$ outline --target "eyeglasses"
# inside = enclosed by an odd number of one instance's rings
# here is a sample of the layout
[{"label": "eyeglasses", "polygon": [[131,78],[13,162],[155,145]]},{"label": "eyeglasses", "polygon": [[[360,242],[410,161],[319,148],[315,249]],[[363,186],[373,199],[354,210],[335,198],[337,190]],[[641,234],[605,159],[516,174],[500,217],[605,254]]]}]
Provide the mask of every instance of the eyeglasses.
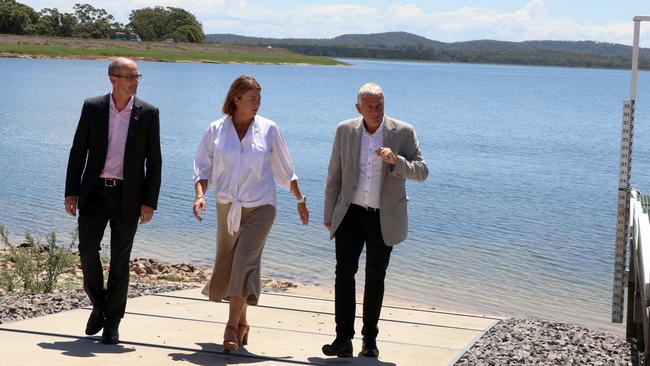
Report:
[{"label": "eyeglasses", "polygon": [[142,74],[137,74],[133,75],[113,75],[111,76],[117,77],[124,78],[128,80],[129,81],[140,81],[142,77]]}]

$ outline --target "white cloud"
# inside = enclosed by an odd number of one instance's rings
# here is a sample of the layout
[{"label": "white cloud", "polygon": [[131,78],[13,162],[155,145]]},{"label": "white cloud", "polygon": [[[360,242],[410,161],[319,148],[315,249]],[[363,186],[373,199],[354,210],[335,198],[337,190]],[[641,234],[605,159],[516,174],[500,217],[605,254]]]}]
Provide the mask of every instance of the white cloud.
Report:
[{"label": "white cloud", "polygon": [[[381,11],[376,8],[350,4],[336,4],[334,5],[305,5],[287,9],[275,8],[264,6],[250,6],[246,8],[227,10],[222,18],[227,18],[228,22],[222,23],[217,19],[204,22],[205,33],[234,33],[245,35],[268,37],[319,38],[329,37],[352,32],[385,31],[373,20],[382,17]],[[372,19],[373,21],[365,23],[363,19]]]},{"label": "white cloud", "polygon": [[[232,11],[226,12],[229,17],[228,24],[221,24],[217,21],[206,23],[206,33],[235,33],[254,36],[306,38],[328,38],[347,33],[368,33],[392,31],[405,31],[415,33],[431,39],[449,42],[479,39],[491,39],[515,41],[548,39],[559,40],[590,40],[632,44],[632,22],[628,21],[601,23],[579,23],[568,17],[554,17],[550,15],[543,0],[530,0],[524,7],[508,11],[498,11],[493,9],[470,6],[463,6],[451,11],[439,12],[427,12],[419,5],[412,3],[396,3],[386,8],[350,4],[306,5],[288,9],[281,9],[250,5],[243,11]],[[650,45],[650,30],[647,25],[642,31],[642,45]]]},{"label": "white cloud", "polygon": [[[491,9],[467,6],[461,7],[455,10],[446,12],[434,12],[426,13],[417,5],[412,4],[402,5],[394,5],[389,9],[393,16],[391,24],[396,29],[401,29],[422,35],[428,38],[445,41],[460,41],[476,39],[491,39],[515,41],[548,39],[557,40],[592,40],[631,44],[632,40],[632,22],[614,22],[598,24],[584,23],[579,23],[568,17],[553,17],[549,15],[543,0],[531,0],[525,7],[507,12],[501,12]],[[642,37],[643,44],[650,45],[650,29],[642,28],[643,32]]]},{"label": "white cloud", "polygon": [[[417,3],[396,3],[387,7],[361,5],[350,3],[331,3],[322,1],[318,4],[301,5],[288,8],[274,5],[272,1],[248,0],[114,0],[109,3],[101,3],[91,0],[86,0],[96,7],[104,7],[120,21],[127,22],[130,10],[150,6],[173,6],[183,8],[193,13],[203,24],[205,33],[233,33],[259,37],[328,38],[347,33],[371,33],[393,31],[408,31],[431,39],[449,42],[479,39],[491,39],[515,41],[548,39],[561,40],[592,40],[632,44],[632,21],[597,23],[580,23],[568,17],[550,15],[543,0],[531,0],[522,8],[503,11],[473,6],[463,6],[451,11],[426,11]],[[59,0],[33,0],[24,2],[38,10],[44,7],[57,7],[61,10],[72,11],[71,2]],[[641,45],[650,46],[650,27],[646,24],[642,29]]]}]

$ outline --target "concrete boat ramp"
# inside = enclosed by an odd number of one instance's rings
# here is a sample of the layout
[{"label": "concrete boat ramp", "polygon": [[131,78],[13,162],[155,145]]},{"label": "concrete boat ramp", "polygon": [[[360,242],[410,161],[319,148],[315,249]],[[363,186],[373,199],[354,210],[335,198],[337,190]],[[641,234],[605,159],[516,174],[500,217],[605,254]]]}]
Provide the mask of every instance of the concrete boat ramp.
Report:
[{"label": "concrete boat ramp", "polygon": [[221,344],[229,304],[210,302],[195,289],[167,293],[129,299],[126,314],[120,326],[120,345],[105,345],[99,342],[99,336],[86,337],[83,331],[91,309],[81,309],[0,325],[0,363],[4,366],[15,365],[82,366],[97,365],[227,365],[250,364],[262,366],[271,365],[372,365],[392,366],[453,365],[483,334],[500,321],[498,317],[464,314],[411,307],[385,305],[382,311],[378,344],[380,356],[377,360],[361,356],[361,317],[357,318],[357,336],[354,340],[354,358],[327,357],[322,354],[321,346],[334,340],[334,304],[331,298],[284,293],[267,292],[262,295],[259,306],[250,308],[248,317],[251,327],[248,345],[229,354],[224,354]]}]

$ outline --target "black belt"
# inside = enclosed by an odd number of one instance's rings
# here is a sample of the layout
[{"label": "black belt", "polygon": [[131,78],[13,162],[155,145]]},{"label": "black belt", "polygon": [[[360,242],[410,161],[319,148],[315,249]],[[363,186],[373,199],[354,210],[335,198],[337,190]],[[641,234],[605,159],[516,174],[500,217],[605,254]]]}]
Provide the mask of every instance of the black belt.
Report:
[{"label": "black belt", "polygon": [[379,208],[375,208],[371,207],[356,205],[358,204],[352,204],[350,205],[354,206],[359,209],[369,212],[377,213],[381,210]]},{"label": "black belt", "polygon": [[106,188],[114,188],[121,187],[123,180],[118,179],[114,178],[101,178],[100,176],[99,180],[100,186]]}]

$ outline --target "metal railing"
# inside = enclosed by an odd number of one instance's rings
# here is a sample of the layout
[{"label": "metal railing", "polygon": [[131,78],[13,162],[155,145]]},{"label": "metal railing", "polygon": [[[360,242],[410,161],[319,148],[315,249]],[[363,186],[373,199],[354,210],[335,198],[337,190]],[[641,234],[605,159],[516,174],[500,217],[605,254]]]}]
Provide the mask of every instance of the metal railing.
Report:
[{"label": "metal railing", "polygon": [[629,246],[630,252],[628,278],[628,300],[626,328],[626,336],[629,341],[636,341],[637,350],[644,353],[644,364],[648,364],[648,354],[650,338],[649,308],[650,304],[650,219],[646,208],[644,212],[643,196],[637,191],[633,190],[629,194]]}]

